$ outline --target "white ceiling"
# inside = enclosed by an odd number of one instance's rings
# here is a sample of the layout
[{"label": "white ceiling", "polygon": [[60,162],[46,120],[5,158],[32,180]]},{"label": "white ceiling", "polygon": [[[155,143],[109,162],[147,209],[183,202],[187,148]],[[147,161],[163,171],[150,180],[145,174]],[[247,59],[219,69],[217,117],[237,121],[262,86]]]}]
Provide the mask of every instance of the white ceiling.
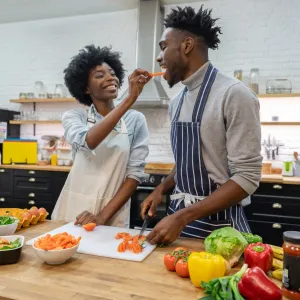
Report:
[{"label": "white ceiling", "polygon": [[[34,20],[55,18],[72,16],[90,14],[109,12],[136,8],[138,4],[138,0],[0,0],[0,23],[18,22]],[[197,0],[161,0],[161,5],[177,4],[187,2],[197,2]]]}]

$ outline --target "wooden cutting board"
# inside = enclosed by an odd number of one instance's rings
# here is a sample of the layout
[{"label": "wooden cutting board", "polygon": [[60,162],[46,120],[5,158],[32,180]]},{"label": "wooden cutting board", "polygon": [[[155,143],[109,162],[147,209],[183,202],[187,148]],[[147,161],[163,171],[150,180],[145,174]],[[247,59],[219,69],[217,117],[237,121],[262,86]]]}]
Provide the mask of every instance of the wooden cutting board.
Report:
[{"label": "wooden cutting board", "polygon": [[[97,226],[94,230],[89,232],[84,229],[80,226],[75,226],[74,223],[69,223],[67,224],[28,241],[27,241],[26,245],[32,245],[34,241],[38,238],[47,234],[51,234],[51,235],[59,233],[66,232],[77,237],[81,236],[82,238],[77,252],[91,255],[100,256],[124,260],[136,261],[140,262],[144,260],[156,247],[156,245],[152,245],[145,241],[145,247],[142,253],[136,254],[129,251],[122,253],[118,252],[117,249],[118,246],[122,240],[116,240],[115,235],[119,232],[127,232],[133,235],[139,234],[139,230],[107,226]],[[148,235],[149,231],[144,233],[144,235]]]}]

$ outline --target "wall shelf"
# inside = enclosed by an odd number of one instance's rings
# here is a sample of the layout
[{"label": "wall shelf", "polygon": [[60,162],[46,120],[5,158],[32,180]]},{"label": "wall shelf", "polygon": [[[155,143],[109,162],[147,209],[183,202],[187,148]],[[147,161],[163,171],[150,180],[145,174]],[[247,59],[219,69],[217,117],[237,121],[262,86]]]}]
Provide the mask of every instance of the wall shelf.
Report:
[{"label": "wall shelf", "polygon": [[261,122],[261,125],[273,125],[271,126],[275,125],[276,126],[283,125],[296,126],[294,125],[298,126],[296,125],[300,126],[300,122],[279,122],[271,121],[269,122]]},{"label": "wall shelf", "polygon": [[52,103],[67,102],[71,102],[73,103],[78,102],[73,98],[34,98],[30,99],[13,99],[9,101],[12,103]]},{"label": "wall shelf", "polygon": [[61,121],[59,120],[11,120],[10,123],[11,124],[17,125],[26,124],[61,124]]},{"label": "wall shelf", "polygon": [[291,98],[300,97],[300,93],[292,93],[290,94],[258,94],[257,97],[260,98]]}]

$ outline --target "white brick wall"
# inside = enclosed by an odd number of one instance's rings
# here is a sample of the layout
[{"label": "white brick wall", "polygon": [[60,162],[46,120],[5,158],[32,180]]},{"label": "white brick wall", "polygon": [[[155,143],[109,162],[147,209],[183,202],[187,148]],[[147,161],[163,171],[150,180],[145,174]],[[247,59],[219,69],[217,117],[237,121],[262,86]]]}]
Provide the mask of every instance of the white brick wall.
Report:
[{"label": "white brick wall", "polygon": [[[8,103],[9,99],[18,97],[19,92],[31,92],[35,80],[42,80],[47,86],[49,92],[53,92],[55,84],[63,82],[63,70],[69,61],[70,57],[86,44],[93,43],[100,45],[111,45],[123,53],[123,61],[127,70],[131,72],[135,66],[136,20],[137,10],[128,11],[22,23],[4,24],[0,25],[1,52],[0,61],[0,108],[20,109],[19,105]],[[260,91],[264,92],[267,78],[278,78],[286,77],[292,81],[293,92],[300,92],[300,60],[299,56],[300,42],[300,21],[299,17],[300,5],[300,0],[212,0],[203,2],[206,8],[213,8],[213,16],[221,18],[218,23],[223,28],[220,50],[210,52],[210,57],[213,62],[222,72],[232,75],[235,69],[243,69],[245,77],[249,76],[250,68],[256,67],[260,69],[261,77]],[[169,162],[173,161],[169,140],[169,121],[166,109],[143,109],[143,113],[146,115],[150,132],[150,155],[147,161],[156,161]],[[272,115],[278,115],[281,121],[300,121],[300,99],[268,99],[261,100],[261,115],[262,121],[269,121]],[[299,126],[263,126],[263,139],[269,134],[275,134],[278,140],[282,141],[285,145],[281,150],[282,154],[291,154],[295,148],[300,150]],[[58,125],[37,126],[37,135],[50,134],[63,134],[62,128],[59,124]],[[64,111],[70,108],[70,104],[63,104],[54,107],[49,104],[37,104],[37,108],[46,111]],[[170,98],[183,88],[180,84],[171,90],[165,85]],[[23,136],[32,135],[32,125],[22,127]],[[198,9],[202,2],[197,2],[189,4]],[[166,6],[167,14],[173,6]],[[32,109],[30,105],[25,105],[25,109]]]}]

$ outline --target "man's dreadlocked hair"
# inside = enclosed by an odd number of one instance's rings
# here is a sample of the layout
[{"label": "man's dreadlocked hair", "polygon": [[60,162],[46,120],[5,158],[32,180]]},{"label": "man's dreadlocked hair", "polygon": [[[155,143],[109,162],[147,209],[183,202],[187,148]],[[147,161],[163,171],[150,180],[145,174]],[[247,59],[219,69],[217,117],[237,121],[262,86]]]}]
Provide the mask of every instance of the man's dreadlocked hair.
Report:
[{"label": "man's dreadlocked hair", "polygon": [[199,9],[197,13],[195,11],[192,7],[188,6],[184,8],[177,7],[177,10],[173,9],[171,13],[166,17],[164,21],[164,25],[168,28],[172,28],[185,31],[192,33],[198,37],[203,38],[207,46],[213,50],[217,49],[220,41],[217,34],[222,34],[221,27],[215,26],[215,22],[219,19],[212,19],[211,14],[212,10],[203,10],[203,6]]}]

